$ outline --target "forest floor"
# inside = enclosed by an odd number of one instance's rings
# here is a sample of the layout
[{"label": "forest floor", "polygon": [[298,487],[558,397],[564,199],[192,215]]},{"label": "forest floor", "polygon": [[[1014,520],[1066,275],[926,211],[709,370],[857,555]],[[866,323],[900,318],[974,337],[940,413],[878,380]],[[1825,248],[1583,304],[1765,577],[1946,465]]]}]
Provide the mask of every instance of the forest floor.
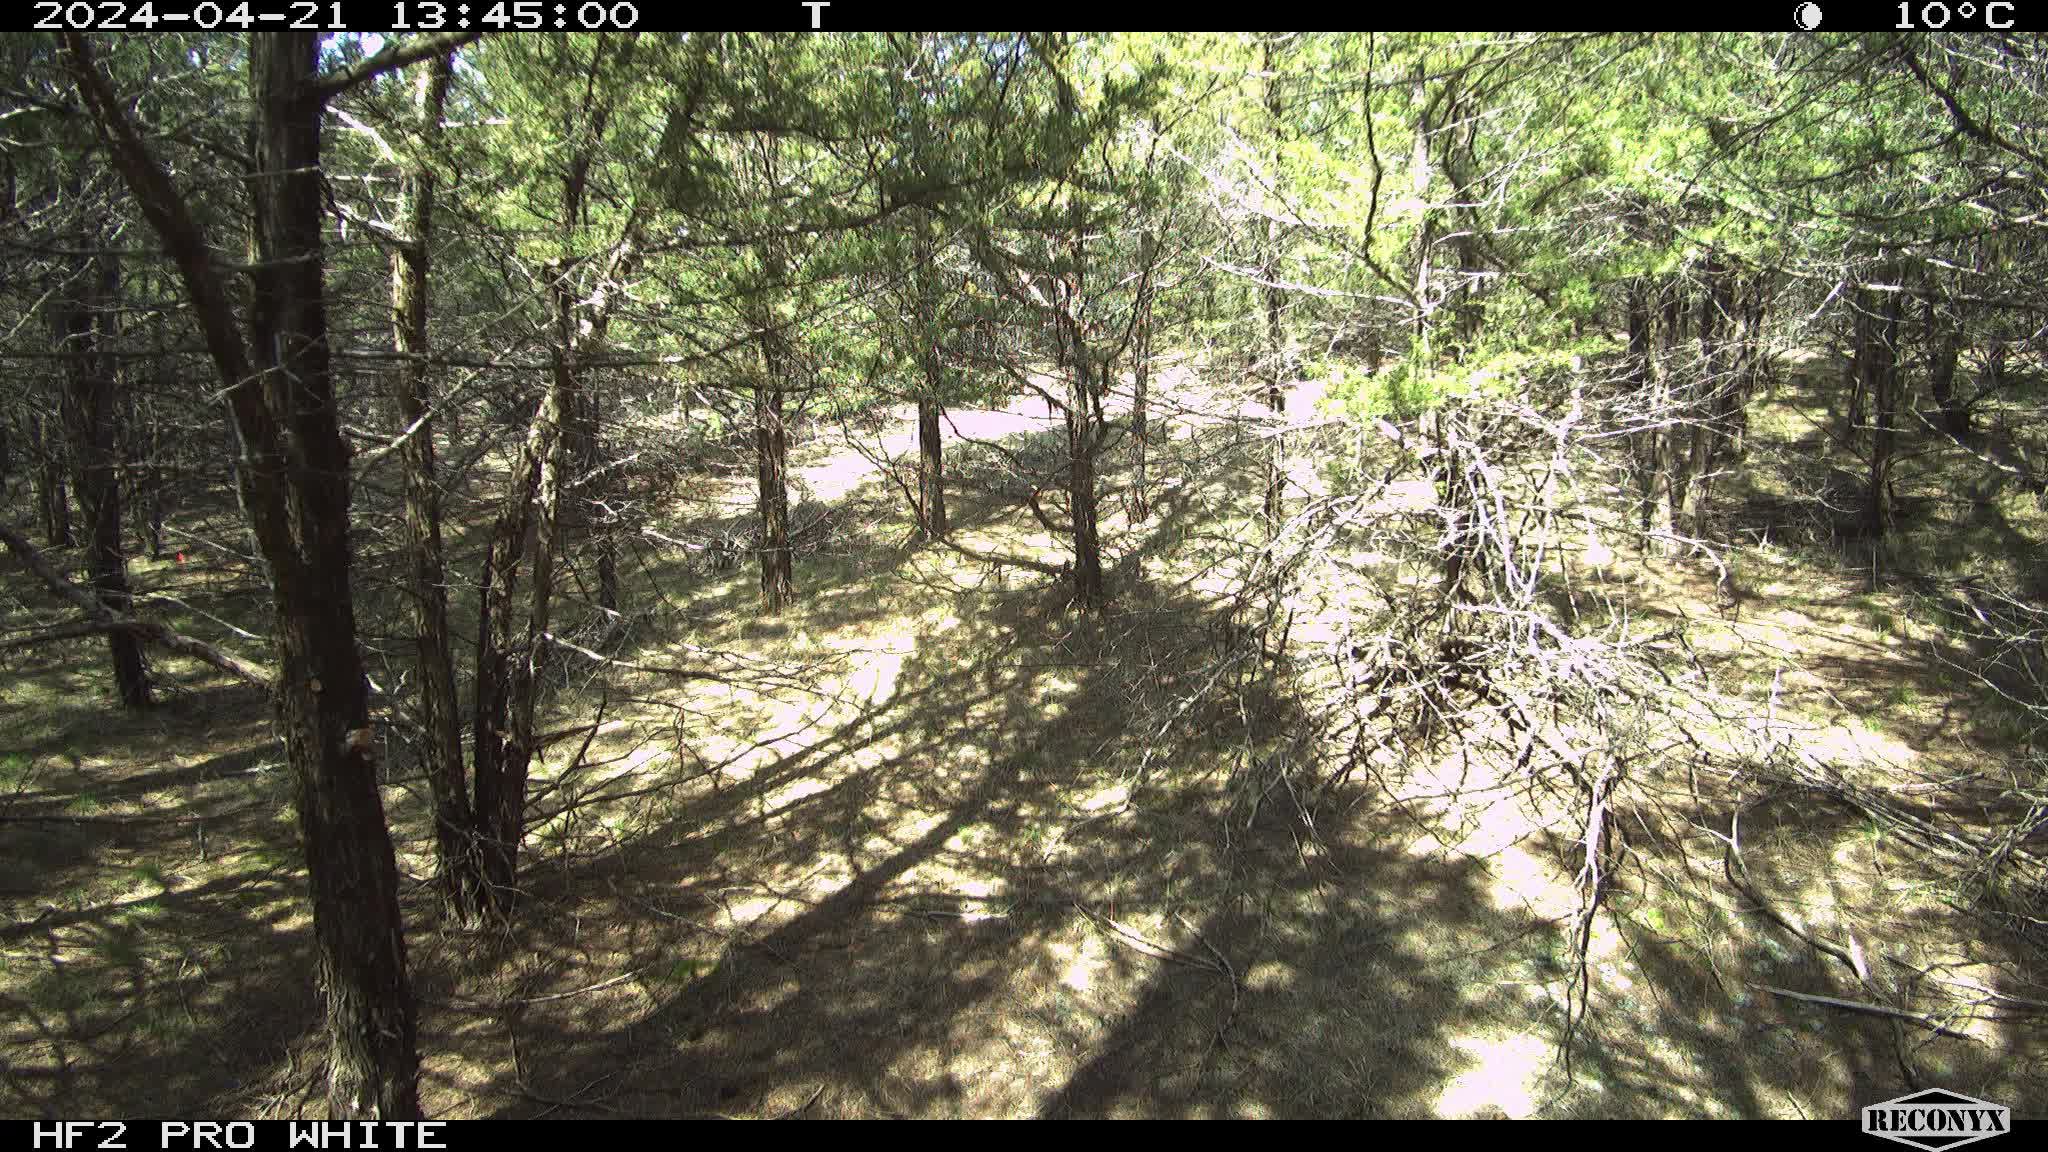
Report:
[{"label": "forest floor", "polygon": [[[1858,944],[1881,986],[1958,1006],[1951,1038],[1762,991],[1874,999],[1722,882],[1722,847],[1679,823],[1641,828],[1641,866],[1622,876],[1593,935],[1594,999],[1567,1070],[1560,1058],[1577,827],[1485,763],[1415,763],[1402,779],[1361,783],[1306,828],[1300,808],[1244,793],[1249,776],[1199,717],[1157,722],[1209,660],[1230,542],[1250,532],[1257,489],[1224,463],[1232,409],[1170,371],[1155,516],[1132,525],[1115,494],[1104,505],[1116,604],[1099,619],[1072,613],[1051,577],[912,542],[902,495],[868,457],[910,449],[901,410],[848,430],[818,424],[794,449],[799,602],[774,619],[757,618],[754,566],[716,572],[670,544],[744,515],[751,476],[702,476],[660,510],[652,537],[624,557],[628,636],[610,668],[565,653],[550,725],[589,727],[552,746],[537,777],[521,916],[502,937],[444,931],[418,879],[430,868],[423,788],[398,767],[386,793],[401,851],[429,1114],[461,1116],[1844,1116],[1907,1089],[1902,1050],[1919,1081],[2048,1114],[2048,1028],[2014,1009],[2045,1000],[2043,956],[1943,903],[1939,873],[1916,849],[1836,805],[1785,797],[1750,811],[1739,832],[1754,885],[1815,934]],[[157,659],[164,703],[132,717],[113,712],[99,644],[81,640],[0,654],[0,1113],[38,1116],[293,1115],[318,1106],[319,1018],[287,776],[261,697],[177,659]],[[1931,653],[1941,639],[1911,590],[1871,583],[1796,497],[1837,455],[1796,374],[1758,412],[1745,474],[1725,486],[1732,586],[1708,560],[1617,558],[1601,572],[1638,611],[1687,624],[1697,697],[1749,706],[1703,722],[1703,762],[1761,731],[1840,771],[1967,820],[2027,732]],[[1000,411],[956,412],[948,429],[953,529],[963,546],[1057,562],[1063,551],[1024,510],[1000,451],[1055,462],[1063,446],[1035,397]],[[1943,504],[1959,463],[1930,446],[1901,478],[1930,566],[2004,559],[2016,579],[2041,572],[2044,516],[2029,492]],[[180,598],[163,615],[198,635],[259,653],[263,601],[214,547],[135,565],[139,587]],[[1725,830],[1740,786],[1672,794],[1672,808]],[[57,616],[54,603],[8,563],[9,609]],[[206,540],[237,541],[230,503],[180,526]],[[456,570],[474,571],[475,525],[457,544]],[[1298,424],[1318,418],[1306,389],[1288,407]]]}]

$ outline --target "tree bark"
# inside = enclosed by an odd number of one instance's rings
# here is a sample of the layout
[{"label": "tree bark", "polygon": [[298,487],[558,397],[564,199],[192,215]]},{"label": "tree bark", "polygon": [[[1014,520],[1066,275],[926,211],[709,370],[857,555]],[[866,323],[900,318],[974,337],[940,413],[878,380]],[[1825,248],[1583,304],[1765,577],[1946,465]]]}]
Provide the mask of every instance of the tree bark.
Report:
[{"label": "tree bark", "polygon": [[1731,271],[1718,259],[1710,254],[1700,272],[1703,288],[1698,300],[1695,330],[1699,352],[1699,378],[1692,392],[1693,402],[1687,406],[1684,498],[1681,513],[1688,532],[1697,539],[1707,535],[1707,515],[1722,424],[1734,386],[1734,375],[1730,369],[1729,318],[1735,313]]},{"label": "tree bark", "polygon": [[37,411],[30,414],[28,425],[30,453],[33,459],[31,479],[38,516],[44,540],[48,547],[70,547],[73,542],[70,517],[70,499],[65,473],[64,437],[60,431],[61,420],[52,420],[45,412]]},{"label": "tree bark", "polygon": [[1940,415],[1942,428],[1951,436],[1962,439],[1968,436],[1970,429],[1969,411],[1956,394],[1954,379],[1963,339],[1960,325],[1939,309],[1931,293],[1924,304],[1928,346],[1927,352],[1929,389]]},{"label": "tree bark", "polygon": [[147,549],[152,560],[162,557],[165,516],[164,454],[166,447],[155,399],[136,401],[131,395],[127,428],[131,454],[136,461],[133,473],[135,527],[139,545]]},{"label": "tree bark", "polygon": [[[92,587],[103,605],[117,612],[129,611],[131,593],[123,552],[118,456],[119,379],[107,347],[113,336],[112,310],[118,294],[119,267],[112,255],[103,254],[82,260],[74,270],[67,296],[56,302],[55,326],[60,351],[66,355],[70,456],[76,467],[76,489],[87,530],[86,565]],[[151,703],[151,690],[140,638],[131,630],[115,629],[106,633],[117,696],[125,707],[142,708]]]},{"label": "tree bark", "polygon": [[317,75],[318,33],[276,30],[249,36],[251,97],[256,121],[251,137],[252,287],[247,343],[205,235],[100,73],[84,35],[65,33],[74,76],[136,201],[179,269],[197,322],[229,397],[244,458],[239,471],[241,500],[269,572],[278,659],[277,712],[295,778],[295,807],[310,880],[317,973],[326,997],[329,1111],[335,1119],[418,1119],[416,1018],[397,897],[397,871],[376,779],[364,673],[356,645],[349,540],[349,450],[340,433],[332,387],[325,307],[320,138],[326,82]]},{"label": "tree bark", "polygon": [[510,665],[508,687],[509,738],[504,745],[496,802],[486,817],[491,821],[490,848],[496,856],[491,876],[503,897],[501,914],[511,909],[518,853],[523,837],[525,794],[532,761],[540,749],[536,724],[539,696],[550,646],[550,626],[555,564],[558,553],[558,527],[567,452],[561,433],[578,400],[574,375],[559,358],[536,424],[539,466],[533,503],[530,568],[530,602],[523,645]]},{"label": "tree bark", "polygon": [[1133,397],[1131,423],[1133,479],[1129,518],[1136,524],[1150,519],[1148,461],[1149,415],[1149,384],[1152,340],[1153,304],[1152,264],[1156,257],[1157,236],[1148,228],[1141,234],[1139,251],[1141,280],[1133,336]]},{"label": "tree bark", "polygon": [[919,315],[916,319],[923,384],[917,399],[919,456],[917,512],[920,532],[925,539],[944,539],[948,530],[947,520],[941,423],[944,383],[938,336],[941,322],[937,277],[937,255],[932,240],[929,213],[920,212],[915,274]]},{"label": "tree bark", "polygon": [[[1263,508],[1268,540],[1276,536],[1283,512],[1286,465],[1284,423],[1285,402],[1284,383],[1294,375],[1282,320],[1284,296],[1278,285],[1280,249],[1280,227],[1277,210],[1268,216],[1264,238],[1261,294],[1264,314],[1266,345],[1266,401],[1275,425],[1268,456]],[[1278,135],[1284,110],[1278,86],[1278,71],[1275,67],[1270,39],[1263,48],[1266,111],[1275,136],[1272,157],[1272,179],[1278,181],[1280,156]]]},{"label": "tree bark", "polygon": [[1869,475],[1869,495],[1864,526],[1871,539],[1882,542],[1888,537],[1894,522],[1894,508],[1889,482],[1895,447],[1895,432],[1898,385],[1898,339],[1902,307],[1901,293],[1887,292],[1880,306],[1872,293],[1864,292],[1864,309],[1874,311],[1881,308],[1871,326],[1873,338],[1862,361],[1870,400],[1872,421]]},{"label": "tree bark", "polygon": [[771,311],[761,318],[760,349],[764,375],[753,390],[757,473],[757,509],[761,523],[759,554],[762,611],[772,616],[794,599],[793,556],[788,534],[787,459],[788,446],[784,412],[782,381],[786,366],[781,333],[775,330]]},{"label": "tree bark", "polygon": [[937,401],[922,395],[918,401],[918,441],[919,445],[918,492],[918,515],[921,534],[928,539],[944,539],[948,529],[945,489],[941,418],[943,410]]},{"label": "tree bark", "polygon": [[510,475],[504,501],[496,520],[481,579],[473,716],[474,822],[483,861],[485,912],[503,922],[515,906],[517,855],[523,835],[524,771],[513,780],[512,721],[517,640],[513,602],[529,538],[529,527],[538,493],[543,461],[553,450],[553,426],[547,419],[553,400],[545,398],[529,426],[519,462]]},{"label": "tree bark", "polygon": [[452,72],[452,57],[444,56],[420,66],[415,83],[415,105],[419,117],[416,159],[403,175],[398,213],[401,231],[391,256],[393,339],[401,359],[392,380],[394,411],[399,428],[413,430],[400,447],[411,574],[411,602],[419,689],[417,719],[422,736],[419,751],[435,812],[436,884],[445,913],[458,924],[476,924],[486,907],[485,883],[462,751],[462,730],[448,616],[440,494],[436,476],[435,423],[431,415],[432,380],[429,366],[428,311],[436,176],[426,157],[438,146],[440,120]]},{"label": "tree bark", "polygon": [[1675,280],[1664,283],[1661,301],[1661,325],[1655,342],[1658,346],[1651,359],[1654,394],[1653,400],[1652,491],[1649,531],[1664,536],[1666,554],[1679,552],[1682,547],[1676,540],[1677,514],[1682,504],[1684,480],[1677,458],[1677,440],[1683,433],[1675,384],[1683,333],[1684,310],[1681,285]]},{"label": "tree bark", "polygon": [[1661,409],[1654,390],[1658,373],[1653,370],[1654,321],[1649,304],[1647,284],[1639,277],[1629,282],[1625,304],[1627,346],[1626,369],[1631,387],[1643,403],[1646,427],[1633,434],[1631,454],[1637,489],[1638,517],[1642,530],[1649,533],[1654,527],[1654,507],[1663,479],[1658,470],[1657,446],[1661,433],[1654,423]]},{"label": "tree bark", "polygon": [[1098,528],[1098,514],[1095,484],[1095,448],[1094,423],[1083,394],[1087,369],[1077,362],[1070,396],[1076,405],[1067,413],[1070,459],[1068,493],[1070,502],[1075,559],[1072,574],[1074,602],[1084,609],[1094,610],[1102,606],[1106,598]]},{"label": "tree bark", "polygon": [[1107,601],[1098,529],[1098,503],[1095,480],[1100,424],[1099,406],[1095,401],[1090,350],[1073,315],[1073,299],[1067,299],[1060,315],[1060,324],[1066,331],[1071,359],[1065,417],[1069,456],[1068,494],[1072,525],[1073,562],[1071,576],[1074,602],[1085,610],[1099,609]]}]

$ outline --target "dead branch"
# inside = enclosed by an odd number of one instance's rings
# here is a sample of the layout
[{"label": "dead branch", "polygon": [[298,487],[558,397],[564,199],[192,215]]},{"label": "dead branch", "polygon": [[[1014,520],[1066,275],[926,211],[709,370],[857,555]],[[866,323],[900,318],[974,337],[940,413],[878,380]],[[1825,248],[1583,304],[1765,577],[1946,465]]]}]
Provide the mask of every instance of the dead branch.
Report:
[{"label": "dead branch", "polygon": [[56,594],[79,609],[98,630],[128,630],[172,652],[193,657],[248,684],[269,690],[275,678],[271,670],[179,633],[158,620],[117,612],[103,604],[92,592],[63,576],[27,538],[6,523],[0,523],[0,541]]},{"label": "dead branch", "polygon": [[1836,1008],[1841,1010],[1883,1017],[1914,1024],[1943,1036],[1974,1041],[1975,1038],[1924,1016],[1878,1004],[1797,992],[1771,986],[1751,984],[1751,986],[1779,997]]}]

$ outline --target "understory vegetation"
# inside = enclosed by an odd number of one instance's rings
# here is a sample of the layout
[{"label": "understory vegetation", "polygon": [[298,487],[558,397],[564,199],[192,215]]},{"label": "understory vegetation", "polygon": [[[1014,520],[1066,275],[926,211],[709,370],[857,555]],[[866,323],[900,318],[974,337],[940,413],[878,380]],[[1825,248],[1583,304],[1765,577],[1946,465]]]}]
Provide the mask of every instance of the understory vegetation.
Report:
[{"label": "understory vegetation", "polygon": [[2032,35],[1254,34],[341,34],[197,31],[0,37],[0,1111],[19,1116],[508,1117],[1830,1117],[1927,1086],[2048,1113],[2048,418],[2048,291],[2035,273],[2048,206],[2048,46]]}]

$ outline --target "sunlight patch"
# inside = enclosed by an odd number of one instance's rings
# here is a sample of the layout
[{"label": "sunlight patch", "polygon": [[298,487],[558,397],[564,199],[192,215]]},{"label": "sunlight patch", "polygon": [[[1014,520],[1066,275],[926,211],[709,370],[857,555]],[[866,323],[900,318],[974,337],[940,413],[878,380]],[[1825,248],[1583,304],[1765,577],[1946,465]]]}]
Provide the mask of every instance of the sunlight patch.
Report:
[{"label": "sunlight patch", "polygon": [[1473,1036],[1452,1038],[1451,1046],[1471,1059],[1473,1066],[1453,1079],[1436,1101],[1435,1114],[1441,1118],[1474,1118],[1497,1111],[1512,1119],[1527,1119],[1536,1112],[1535,1089],[1542,1070],[1551,1060],[1550,1047],[1540,1038],[1520,1032],[1497,1036]]},{"label": "sunlight patch", "polygon": [[823,780],[815,779],[800,779],[769,795],[767,799],[767,807],[771,810],[782,809],[811,797],[830,790],[831,784]]},{"label": "sunlight patch", "polygon": [[1121,805],[1128,801],[1130,789],[1128,784],[1120,783],[1102,789],[1082,801],[1079,806],[1084,812],[1098,812],[1115,805]]},{"label": "sunlight patch", "polygon": [[1509,844],[1487,859],[1493,878],[1488,891],[1497,910],[1516,911],[1527,909],[1537,916],[1555,918],[1571,915],[1577,905],[1576,895],[1550,862],[1516,844]]},{"label": "sunlight patch", "polygon": [[1091,935],[1083,938],[1078,947],[1055,943],[1048,946],[1060,971],[1060,982],[1073,991],[1086,993],[1092,989],[1096,975],[1106,962],[1106,946],[1098,936]]}]

